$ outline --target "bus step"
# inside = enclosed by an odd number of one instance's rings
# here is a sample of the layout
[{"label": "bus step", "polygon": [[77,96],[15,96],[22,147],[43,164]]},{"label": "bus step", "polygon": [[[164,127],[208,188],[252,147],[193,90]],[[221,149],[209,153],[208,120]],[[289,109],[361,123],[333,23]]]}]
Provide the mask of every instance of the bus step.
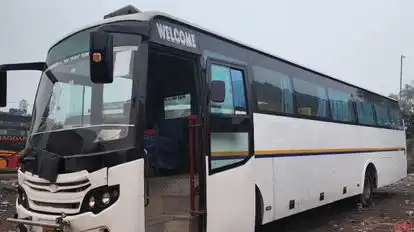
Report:
[{"label": "bus step", "polygon": [[[188,175],[178,175],[176,176],[161,177],[157,177],[149,178],[148,180],[149,196],[161,196],[166,195],[170,196],[173,195],[186,196],[190,194],[189,188],[190,180]],[[195,182],[196,187],[198,184],[198,178],[196,175]]]},{"label": "bus step", "polygon": [[[146,207],[146,211],[145,212],[147,217],[151,217],[162,214],[167,214],[190,213],[190,196],[184,196],[173,195],[169,196],[149,196],[149,203]],[[196,209],[198,209],[198,202],[199,196],[196,196],[195,202]]]},{"label": "bus step", "polygon": [[170,215],[168,214],[164,214],[155,217],[147,218],[147,232],[192,232],[197,231],[198,227],[197,226],[197,216],[192,216],[185,214],[174,214]]}]

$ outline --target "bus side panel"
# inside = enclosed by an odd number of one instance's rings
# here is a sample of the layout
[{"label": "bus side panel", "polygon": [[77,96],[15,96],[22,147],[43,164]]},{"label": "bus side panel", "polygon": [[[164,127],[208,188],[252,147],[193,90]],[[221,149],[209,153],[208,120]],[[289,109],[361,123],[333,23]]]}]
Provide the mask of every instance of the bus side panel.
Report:
[{"label": "bus side panel", "polygon": [[[376,151],[381,149],[400,148],[405,146],[404,131],[399,131],[327,122],[261,114],[254,114],[255,144],[257,168],[262,169],[266,168],[261,160],[273,160],[273,177],[274,181],[273,202],[273,208],[274,220],[358,194],[362,192],[363,177],[367,163],[373,163],[377,169],[379,186],[393,183],[404,177],[406,172],[406,163],[403,151],[394,150],[390,151]],[[256,172],[256,183],[268,182],[269,178],[266,171]],[[294,209],[289,209],[289,203],[291,199],[295,201]],[[270,195],[266,192],[263,197],[265,202],[269,201]],[[320,200],[320,193],[324,193],[324,199]]]},{"label": "bus side panel", "polygon": [[[363,188],[362,184],[363,179],[361,177],[365,172],[366,167],[370,163],[377,165],[375,161],[377,154],[366,154],[353,154],[334,155],[334,179],[335,185],[333,186],[336,190],[335,193],[338,199],[341,199],[352,196],[362,193]],[[346,192],[344,195],[344,187],[346,187]],[[383,169],[377,168],[378,172]]]},{"label": "bus side panel", "polygon": [[[254,173],[255,182],[261,193],[263,202],[263,206],[262,210],[263,214],[262,223],[264,224],[273,221],[274,217],[273,210],[266,210],[269,206],[273,209],[274,205],[273,190],[274,186],[273,159],[264,159],[256,158],[254,161],[254,165],[255,175]],[[256,136],[255,139],[256,141],[260,141],[263,139]]]},{"label": "bus side panel", "polygon": [[[386,186],[393,183],[397,180],[404,179],[407,175],[407,161],[406,150],[401,150],[399,151],[384,153],[383,158],[379,161],[381,166],[385,167],[386,172],[381,172],[383,173],[378,174],[378,187]],[[401,131],[389,131],[390,137],[397,143],[399,147],[403,147],[406,148],[406,143],[405,132]]]},{"label": "bus side panel", "polygon": [[[249,232],[254,230],[254,224],[255,212],[254,208],[255,204],[254,191],[254,160],[250,159],[243,165],[217,173],[207,175],[206,185],[207,183],[207,232],[228,232],[232,231],[243,232]],[[209,169],[209,158],[206,156],[206,168]]]}]

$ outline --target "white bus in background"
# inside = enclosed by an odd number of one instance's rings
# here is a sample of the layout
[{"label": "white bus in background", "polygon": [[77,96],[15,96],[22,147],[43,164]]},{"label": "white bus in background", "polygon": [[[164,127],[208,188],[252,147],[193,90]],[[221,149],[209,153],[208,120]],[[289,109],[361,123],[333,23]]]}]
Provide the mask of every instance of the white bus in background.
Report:
[{"label": "white bus in background", "polygon": [[[365,207],[370,205],[374,189],[396,182],[407,176],[405,133],[398,104],[393,100],[300,66],[164,13],[135,11],[133,7],[126,7],[100,22],[87,26],[64,37],[49,49],[46,62],[0,65],[1,94],[6,92],[4,88],[7,71],[26,70],[30,69],[42,71],[34,106],[32,127],[18,174],[19,183],[15,217],[8,219],[22,231],[72,231],[157,232],[166,231],[251,232],[261,225],[294,214],[352,196],[358,196]],[[122,112],[107,112],[104,107],[123,102]],[[1,102],[4,106],[6,97],[2,94]],[[158,131],[150,131],[158,124]]]}]

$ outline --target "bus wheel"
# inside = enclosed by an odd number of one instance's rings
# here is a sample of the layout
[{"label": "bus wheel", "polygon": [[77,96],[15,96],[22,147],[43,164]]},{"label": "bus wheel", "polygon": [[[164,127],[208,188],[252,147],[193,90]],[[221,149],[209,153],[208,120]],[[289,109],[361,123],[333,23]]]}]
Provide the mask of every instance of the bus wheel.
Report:
[{"label": "bus wheel", "polygon": [[360,196],[360,203],[361,203],[363,207],[368,207],[372,205],[373,201],[374,183],[374,181],[373,176],[371,172],[367,172],[365,175],[363,190],[362,194]]}]

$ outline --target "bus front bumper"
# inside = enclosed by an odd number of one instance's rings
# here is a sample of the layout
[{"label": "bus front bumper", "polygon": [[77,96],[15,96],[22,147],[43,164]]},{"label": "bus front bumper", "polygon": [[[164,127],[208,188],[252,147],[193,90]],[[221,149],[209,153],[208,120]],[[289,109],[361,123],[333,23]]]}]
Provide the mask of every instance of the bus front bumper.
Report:
[{"label": "bus front bumper", "polygon": [[67,221],[62,221],[62,223],[56,222],[57,223],[49,222],[39,222],[33,221],[30,217],[28,218],[8,218],[7,221],[16,224],[16,231],[23,232],[27,232],[29,231],[27,227],[31,227],[34,226],[42,228],[45,231],[50,231],[61,232],[68,231],[69,223],[66,225]]},{"label": "bus front bumper", "polygon": [[23,232],[70,232],[74,231],[78,232],[97,232],[110,231],[106,226],[98,225],[93,225],[95,221],[90,219],[94,217],[90,213],[86,213],[74,216],[69,216],[63,215],[59,216],[45,215],[32,212],[19,205],[16,207],[17,213],[15,218],[8,218],[7,221],[16,225],[16,231]]}]

